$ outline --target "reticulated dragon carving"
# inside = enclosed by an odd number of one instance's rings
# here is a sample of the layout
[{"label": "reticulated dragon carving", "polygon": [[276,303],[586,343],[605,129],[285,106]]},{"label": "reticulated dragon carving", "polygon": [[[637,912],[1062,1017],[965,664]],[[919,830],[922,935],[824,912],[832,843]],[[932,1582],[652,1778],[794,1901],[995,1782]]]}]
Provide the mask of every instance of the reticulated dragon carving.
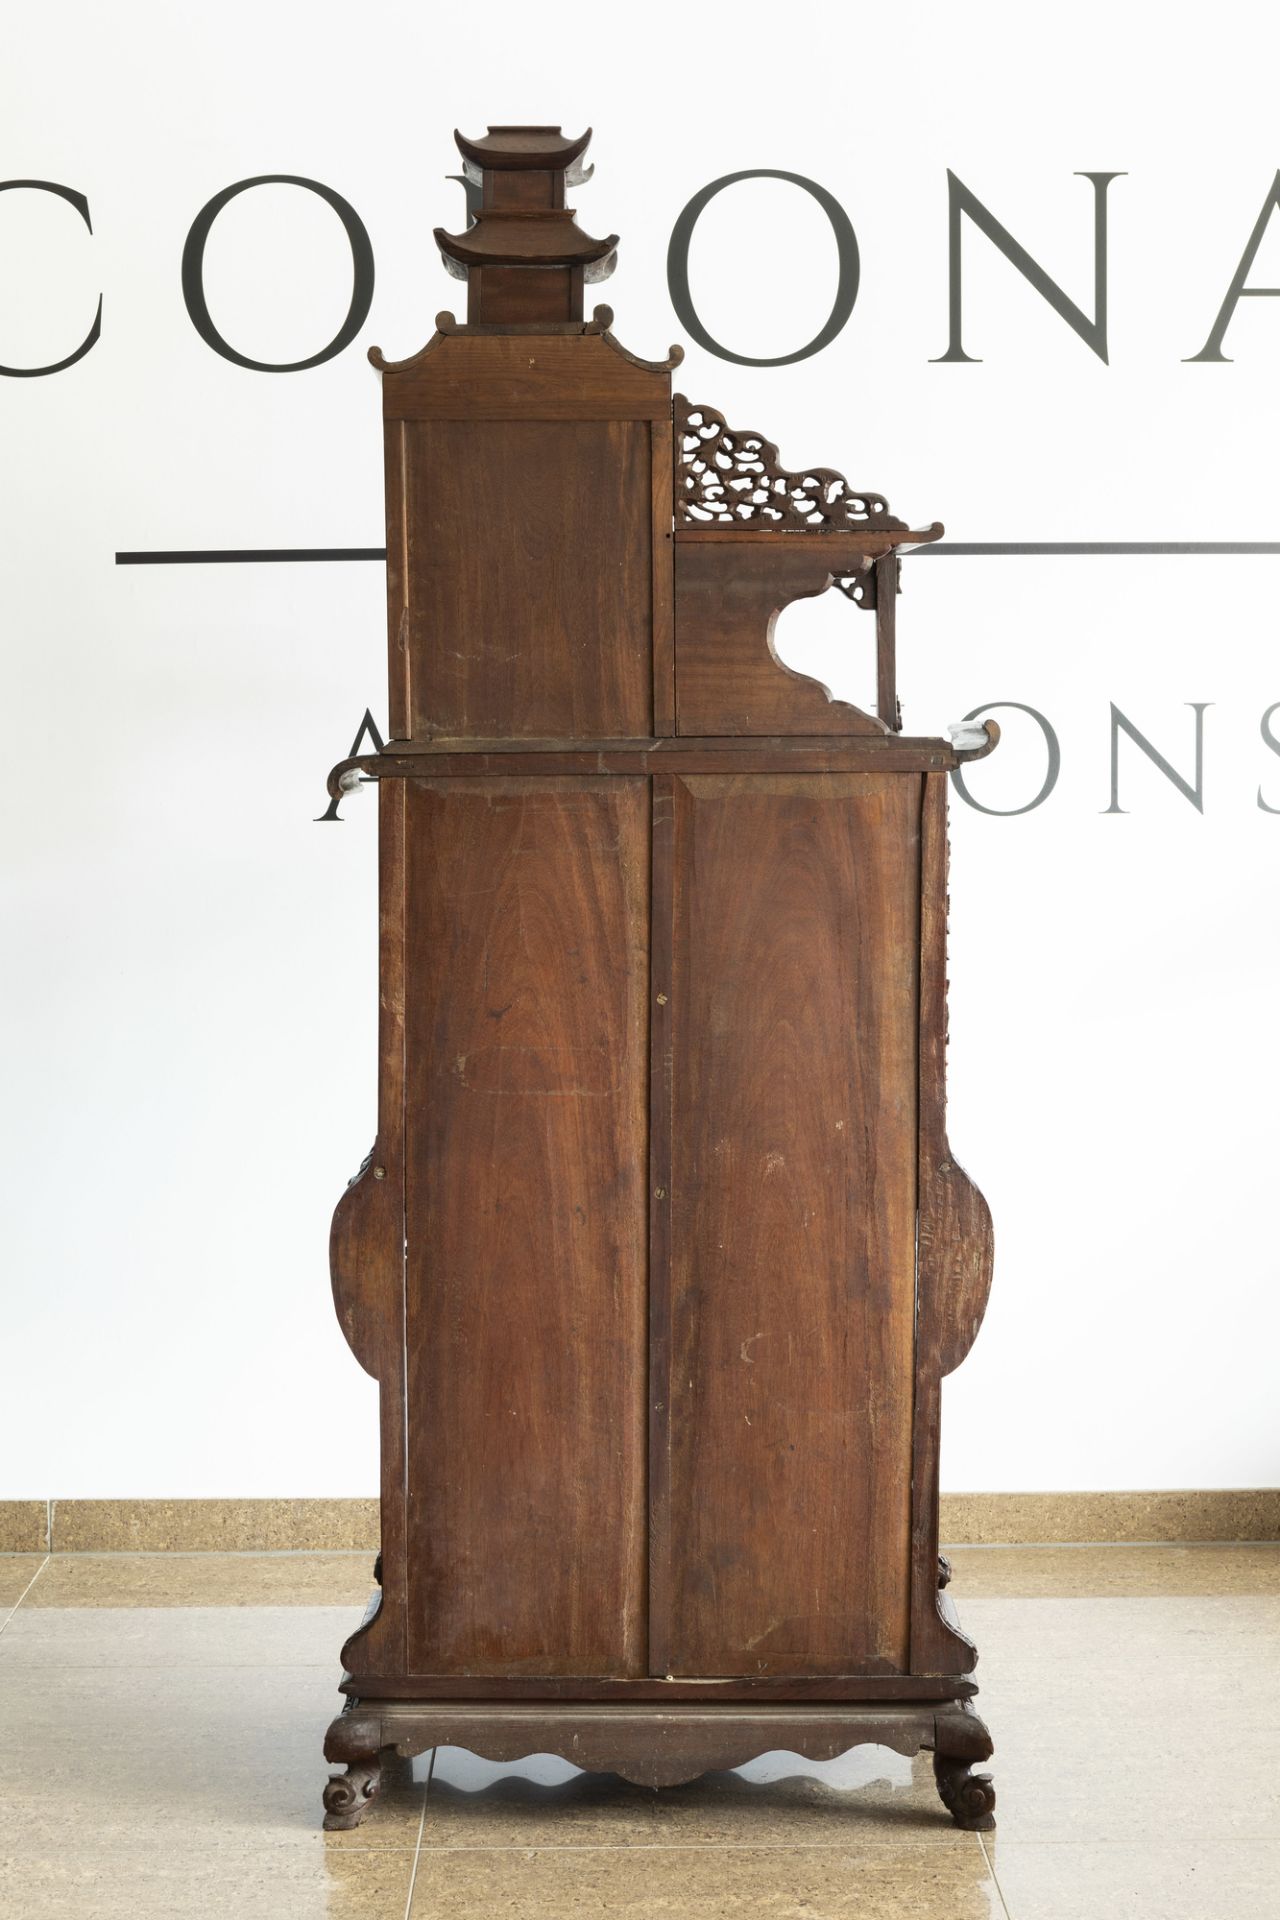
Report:
[{"label": "reticulated dragon carving", "polygon": [[754,430],[731,429],[719,411],[675,395],[675,513],[678,524],[693,527],[791,531],[904,530],[906,523],[890,515],[885,499],[876,492],[855,490],[840,472],[817,466],[793,472],[781,467],[776,446]]}]

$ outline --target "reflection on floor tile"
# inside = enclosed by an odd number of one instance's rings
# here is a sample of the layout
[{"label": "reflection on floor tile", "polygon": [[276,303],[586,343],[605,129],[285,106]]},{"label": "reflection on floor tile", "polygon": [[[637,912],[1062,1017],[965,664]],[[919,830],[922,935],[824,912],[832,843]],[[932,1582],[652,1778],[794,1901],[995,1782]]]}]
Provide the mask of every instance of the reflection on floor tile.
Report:
[{"label": "reflection on floor tile", "polygon": [[838,1846],[963,1840],[938,1799],[928,1755],[912,1761],[882,1747],[862,1746],[832,1762],[810,1762],[788,1752],[766,1754],[737,1771],[707,1774],[687,1785],[654,1791],[632,1785],[611,1774],[583,1774],[548,1754],[505,1765],[489,1762],[455,1747],[438,1750],[427,1801],[423,1847],[536,1848],[598,1846]]},{"label": "reflection on floor tile", "polygon": [[946,1916],[946,1920],[996,1920],[1001,1912],[998,1892],[976,1836],[966,1836],[967,1845],[937,1849],[921,1844],[867,1848],[657,1848],[638,1855],[626,1848],[556,1849],[523,1852],[453,1849],[421,1852],[410,1920],[473,1920],[499,1914],[506,1920],[593,1920],[604,1914],[640,1920],[685,1916],[695,1920],[882,1920]]},{"label": "reflection on floor tile", "polygon": [[13,1553],[0,1555],[0,1620],[25,1594],[47,1558],[43,1553]]},{"label": "reflection on floor tile", "polygon": [[991,1847],[993,1865],[1013,1920],[1112,1920],[1112,1916],[1151,1916],[1151,1920],[1258,1920],[1275,1911],[1280,1874],[1280,1843],[1248,1842],[1225,1846],[1188,1844],[1173,1837],[1157,1845],[1101,1847],[1077,1844],[1038,1846],[998,1841]]},{"label": "reflection on floor tile", "polygon": [[321,1832],[322,1733],[337,1709],[338,1651],[368,1596],[367,1555],[53,1556],[24,1594],[41,1555],[0,1559],[0,1593],[19,1591],[0,1642],[0,1907],[27,1915],[279,1917],[404,1915],[412,1884],[414,1916],[574,1920],[597,1915],[896,1920],[1252,1920],[1271,1909],[1280,1872],[1280,1772],[1271,1759],[1280,1711],[1280,1549],[1111,1547],[957,1552],[954,1593],[981,1652],[979,1708],[995,1735],[999,1832],[982,1842],[953,1828],[936,1797],[929,1762],[866,1746],[827,1764],[771,1753],[744,1768],[655,1793],[542,1756],[501,1767],[452,1748],[431,1756],[385,1766],[383,1792],[356,1831]]},{"label": "reflection on floor tile", "polygon": [[350,1607],[185,1608],[181,1609],[42,1608],[24,1604],[14,1615],[0,1641],[0,1674],[15,1666],[66,1671],[79,1668],[127,1667],[164,1668],[316,1665],[335,1678],[341,1645],[360,1623],[361,1610]]},{"label": "reflection on floor tile", "polygon": [[908,1759],[883,1747],[862,1746],[831,1762],[809,1762],[792,1753],[771,1753],[735,1772],[718,1773],[662,1794],[656,1811],[663,1844],[698,1845],[860,1846],[884,1844],[971,1845],[971,1837],[958,1830],[938,1798],[930,1754]]},{"label": "reflection on floor tile", "polygon": [[509,1765],[491,1763],[456,1747],[437,1749],[423,1828],[423,1846],[517,1848],[654,1845],[654,1793],[611,1774],[584,1773],[552,1755],[536,1755]]},{"label": "reflection on floor tile", "polygon": [[1025,1548],[960,1548],[947,1550],[953,1569],[953,1594],[962,1609],[968,1596],[1070,1597],[1139,1597],[1188,1595],[1253,1594],[1280,1596],[1280,1545],[1115,1546],[1056,1546]]},{"label": "reflection on floor tile", "polygon": [[413,1872],[413,1852],[347,1854],[297,1842],[276,1842],[270,1850],[228,1838],[216,1853],[139,1847],[125,1852],[98,1851],[90,1847],[11,1856],[0,1861],[0,1912],[22,1914],[25,1920],[133,1920],[163,1916],[165,1920],[357,1920],[403,1920]]},{"label": "reflection on floor tile", "polygon": [[163,1607],[350,1606],[363,1610],[373,1589],[373,1557],[367,1553],[136,1553],[54,1554],[29,1602],[39,1607]]},{"label": "reflection on floor tile", "polygon": [[1280,1775],[1273,1761],[1274,1729],[1280,1721],[1280,1599],[1232,1595],[1216,1599],[970,1600],[964,1622],[982,1649],[979,1708],[993,1731],[1000,1834],[1007,1840],[1058,1842],[1078,1839],[1083,1830],[1096,1842],[1154,1841],[1187,1830],[1204,1840],[1280,1839]]},{"label": "reflection on floor tile", "polygon": [[[322,1788],[330,1771],[320,1754],[324,1731],[339,1704],[333,1668],[202,1666],[143,1669],[135,1667],[57,1668],[0,1667],[0,1852],[17,1849],[52,1851],[65,1846],[136,1851],[148,1845],[202,1851],[233,1845],[258,1846],[266,1859],[278,1845],[306,1836],[319,1848]],[[329,1836],[339,1849],[415,1848],[420,1824],[426,1761],[387,1768],[384,1790],[361,1826],[350,1834]]]}]

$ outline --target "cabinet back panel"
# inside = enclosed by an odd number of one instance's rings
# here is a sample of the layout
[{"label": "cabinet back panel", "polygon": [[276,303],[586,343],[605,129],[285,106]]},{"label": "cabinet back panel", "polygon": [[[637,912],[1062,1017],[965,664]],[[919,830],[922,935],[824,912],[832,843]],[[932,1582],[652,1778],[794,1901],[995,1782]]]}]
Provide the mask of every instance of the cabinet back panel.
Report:
[{"label": "cabinet back panel", "polygon": [[654,1397],[669,1409],[665,1430],[655,1425],[651,1672],[692,1675],[903,1671],[908,1661],[910,1492],[913,1385],[919,894],[921,781],[907,775],[706,776],[673,780],[668,891],[672,926],[669,1276],[656,1272]]},{"label": "cabinet back panel", "polygon": [[407,715],[412,736],[497,738],[645,736],[652,726],[653,481],[650,426],[646,421],[434,420],[403,423],[403,473],[392,493],[388,544],[398,552],[393,577],[401,605],[393,614],[394,672],[407,674]]},{"label": "cabinet back panel", "polygon": [[646,1169],[649,834],[648,782],[640,777],[415,779],[407,784],[406,1084],[409,1660],[411,1673],[625,1675],[645,1672]]}]

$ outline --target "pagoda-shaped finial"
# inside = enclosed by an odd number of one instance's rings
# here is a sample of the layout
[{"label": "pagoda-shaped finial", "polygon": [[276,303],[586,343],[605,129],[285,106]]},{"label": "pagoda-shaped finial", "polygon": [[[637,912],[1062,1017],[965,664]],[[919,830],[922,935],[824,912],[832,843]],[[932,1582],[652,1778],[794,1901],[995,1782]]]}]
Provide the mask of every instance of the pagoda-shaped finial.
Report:
[{"label": "pagoda-shaped finial", "polygon": [[557,126],[491,126],[483,139],[473,140],[455,132],[467,177],[482,186],[482,204],[471,227],[457,236],[436,228],[434,236],[449,273],[468,282],[468,323],[504,326],[571,323],[583,320],[583,283],[607,279],[615,264],[618,235],[596,241],[577,227],[574,211],[565,206],[565,188],[587,181],[593,169],[580,164],[592,133],[566,138]]}]

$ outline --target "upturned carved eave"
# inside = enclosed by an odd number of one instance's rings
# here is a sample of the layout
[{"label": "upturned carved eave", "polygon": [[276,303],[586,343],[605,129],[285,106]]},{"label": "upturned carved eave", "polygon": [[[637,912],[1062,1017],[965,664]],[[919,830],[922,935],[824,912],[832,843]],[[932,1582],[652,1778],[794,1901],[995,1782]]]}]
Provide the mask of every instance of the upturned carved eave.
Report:
[{"label": "upturned carved eave", "polygon": [[492,125],[484,136],[474,140],[455,129],[453,137],[463,159],[477,170],[518,171],[546,170],[571,172],[590,143],[593,131],[590,127],[580,136],[564,136],[558,126],[518,126]]},{"label": "upturned carved eave", "polygon": [[511,324],[520,327],[541,317],[554,324],[582,320],[584,286],[606,279],[615,270],[618,235],[596,238],[581,229],[566,202],[567,191],[589,180],[592,170],[581,162],[591,133],[566,137],[558,126],[494,126],[479,140],[454,132],[467,180],[479,189],[478,201],[462,233],[435,228],[434,237],[447,273],[468,285],[468,321],[478,324]]},{"label": "upturned carved eave", "polygon": [[459,330],[455,317],[450,310],[441,310],[435,318],[436,330],[423,346],[413,354],[401,360],[388,360],[379,346],[371,344],[366,357],[374,368],[383,373],[395,373],[412,369],[421,363],[436,349],[440,346],[445,338]]},{"label": "upturned carved eave", "polygon": [[381,373],[396,373],[415,369],[448,338],[501,334],[597,336],[614,353],[631,365],[647,372],[664,373],[673,371],[684,360],[684,348],[672,343],[664,360],[648,359],[631,351],[612,333],[613,309],[601,303],[595,307],[592,319],[587,321],[514,323],[506,325],[490,325],[459,322],[451,310],[443,310],[435,316],[436,331],[417,352],[401,360],[389,360],[377,344],[368,348],[367,359]]},{"label": "upturned carved eave", "polygon": [[433,237],[444,258],[466,271],[485,266],[598,268],[615,255],[619,240],[617,233],[598,240],[578,227],[573,209],[481,209],[476,213],[475,224],[460,234],[450,234],[442,228],[433,229]]},{"label": "upturned carved eave", "polygon": [[684,348],[676,342],[671,345],[664,360],[649,360],[633,353],[622,344],[611,330],[614,317],[613,309],[604,303],[593,308],[593,321],[584,323],[583,332],[598,332],[604,343],[627,362],[643,370],[658,373],[672,371],[684,361]]}]

